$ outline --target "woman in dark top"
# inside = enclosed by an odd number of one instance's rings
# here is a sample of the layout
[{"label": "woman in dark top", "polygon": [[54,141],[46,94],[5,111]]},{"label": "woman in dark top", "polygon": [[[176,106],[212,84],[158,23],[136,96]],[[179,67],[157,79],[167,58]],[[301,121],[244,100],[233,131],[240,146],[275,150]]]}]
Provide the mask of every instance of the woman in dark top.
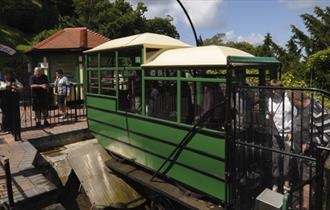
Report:
[{"label": "woman in dark top", "polygon": [[4,80],[0,82],[0,91],[2,91],[2,105],[4,117],[3,120],[3,129],[12,133],[16,141],[20,140],[21,139],[20,132],[20,126],[21,128],[20,120],[19,97],[19,92],[23,87],[23,85],[15,78],[11,70],[6,70],[4,73]]},{"label": "woman in dark top", "polygon": [[42,72],[41,68],[37,67],[34,70],[34,74],[31,78],[30,84],[32,93],[33,109],[35,113],[36,117],[35,116],[36,122],[36,127],[40,127],[41,125],[41,114],[43,115],[44,119],[44,125],[48,127],[49,125],[48,120],[47,122],[48,112],[48,79],[46,75],[42,74]]}]

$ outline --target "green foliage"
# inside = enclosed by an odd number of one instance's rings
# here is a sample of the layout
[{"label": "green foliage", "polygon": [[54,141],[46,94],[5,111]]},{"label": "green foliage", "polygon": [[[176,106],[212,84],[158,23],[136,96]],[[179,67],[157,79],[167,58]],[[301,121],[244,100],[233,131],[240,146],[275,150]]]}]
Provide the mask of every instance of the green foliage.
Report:
[{"label": "green foliage", "polygon": [[217,34],[210,38],[208,38],[204,40],[203,41],[204,45],[223,45],[224,43],[225,33],[217,33]]},{"label": "green foliage", "polygon": [[31,41],[32,46],[38,43],[52,35],[58,31],[60,29],[48,29],[50,30],[45,30],[41,32],[35,36],[33,37],[32,42]]},{"label": "green foliage", "polygon": [[146,22],[146,27],[145,32],[151,32],[155,33],[162,34],[175,38],[180,38],[178,31],[177,31],[175,26],[171,23],[173,19],[169,18],[162,18],[156,17],[152,19],[148,19]]},{"label": "green foliage", "polygon": [[295,75],[291,72],[289,71],[285,73],[282,76],[282,81],[284,86],[287,87],[299,87],[306,88],[308,87],[306,82],[304,80],[300,80],[296,79]]},{"label": "green foliage", "polygon": [[319,7],[314,7],[314,14],[310,14],[306,13],[301,15],[301,17],[308,32],[307,34],[293,25],[291,26],[293,37],[301,47],[305,49],[305,53],[308,55],[327,48],[330,44],[330,6],[323,9]]},{"label": "green foliage", "polygon": [[330,90],[330,47],[326,49],[319,51],[309,56],[306,63],[307,67],[307,73],[312,76],[312,85],[315,87],[322,88],[320,89]]}]

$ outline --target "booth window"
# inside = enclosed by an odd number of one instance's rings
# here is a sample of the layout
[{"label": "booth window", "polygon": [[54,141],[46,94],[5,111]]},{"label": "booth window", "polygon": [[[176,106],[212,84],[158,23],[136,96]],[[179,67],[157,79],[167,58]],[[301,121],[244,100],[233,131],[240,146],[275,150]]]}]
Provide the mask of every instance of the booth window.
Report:
[{"label": "booth window", "polygon": [[145,76],[152,77],[175,77],[177,76],[177,72],[176,70],[168,69],[152,69],[150,70],[145,70]]},{"label": "booth window", "polygon": [[88,87],[87,89],[89,93],[96,93],[97,95],[98,91],[98,71],[94,70],[89,70],[88,73],[88,77],[87,79],[88,83]]},{"label": "booth window", "polygon": [[119,51],[118,64],[119,67],[140,67],[142,62],[141,51],[141,49],[137,48],[130,48],[132,49],[127,49]]},{"label": "booth window", "polygon": [[176,81],[163,81],[149,80],[145,82],[145,103],[146,105],[145,110],[147,115],[150,116],[159,118],[172,121],[176,121],[177,117],[176,103],[177,103],[176,97],[177,87]]},{"label": "booth window", "polygon": [[115,67],[115,53],[113,52],[103,52],[102,54],[101,52],[100,59],[100,66],[103,67]]},{"label": "booth window", "polygon": [[113,71],[108,71],[105,70],[101,71],[101,94],[106,95],[115,96],[116,94],[116,88],[115,72]]},{"label": "booth window", "polygon": [[122,111],[124,111],[136,113],[141,113],[141,87],[142,89],[141,71],[139,70],[123,70],[119,71],[119,105],[118,109]]},{"label": "booth window", "polygon": [[89,55],[88,58],[88,67],[98,67],[98,57],[95,53],[94,55]]},{"label": "booth window", "polygon": [[225,89],[224,91],[225,85],[220,83],[208,82],[181,82],[181,121],[186,124],[193,124],[202,118],[205,118],[203,125],[207,128],[220,130],[224,127],[225,113]]}]

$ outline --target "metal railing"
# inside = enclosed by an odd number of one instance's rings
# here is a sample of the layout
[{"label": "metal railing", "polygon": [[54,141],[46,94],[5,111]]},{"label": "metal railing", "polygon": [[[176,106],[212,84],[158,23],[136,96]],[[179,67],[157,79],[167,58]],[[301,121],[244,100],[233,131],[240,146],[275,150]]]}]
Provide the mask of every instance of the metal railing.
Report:
[{"label": "metal railing", "polygon": [[[66,123],[75,122],[81,119],[85,119],[86,115],[86,111],[84,106],[83,87],[81,84],[71,84],[70,89],[70,95],[66,97],[67,117],[63,119],[61,118],[62,114],[58,107],[57,100],[57,95],[53,93],[54,88],[51,84],[49,88],[48,103],[48,115],[47,119],[51,126],[52,125]],[[22,130],[33,128],[36,126],[36,116],[33,110],[33,106],[31,93],[30,89],[21,94],[20,106],[20,110],[21,126]]]},{"label": "metal railing", "polygon": [[4,156],[2,156],[0,162],[0,164],[4,171],[4,173],[6,180],[6,188],[7,192],[8,202],[3,203],[4,206],[2,207],[5,208],[7,210],[13,210],[15,209],[15,205],[13,192],[12,183],[12,177],[10,167],[10,163],[8,158]]},{"label": "metal railing", "polygon": [[273,87],[260,87],[242,86],[236,88],[233,98],[233,107],[235,114],[233,121],[233,142],[231,151],[233,162],[231,173],[235,175],[232,179],[233,205],[235,209],[254,209],[257,196],[267,187],[279,193],[288,195],[286,201],[287,209],[313,209],[318,210],[330,208],[329,202],[330,188],[329,183],[324,183],[324,171],[329,177],[329,172],[324,170],[324,163],[329,154],[330,125],[329,106],[330,96],[328,92],[312,89]]},{"label": "metal railing", "polygon": [[[48,92],[48,115],[47,120],[51,126],[58,124],[73,123],[86,118],[86,111],[84,103],[83,86],[80,84],[70,84],[70,95],[66,97],[67,115],[63,120],[61,117],[62,115],[57,104],[57,96],[54,92],[54,86],[50,85]],[[36,115],[33,109],[33,104],[32,99],[31,90],[27,84],[24,89],[20,94],[19,106],[20,126],[20,131],[25,131],[23,130],[31,129],[36,127]],[[0,118],[1,120],[1,115],[4,113],[1,113]],[[1,100],[6,100],[5,98]]]}]

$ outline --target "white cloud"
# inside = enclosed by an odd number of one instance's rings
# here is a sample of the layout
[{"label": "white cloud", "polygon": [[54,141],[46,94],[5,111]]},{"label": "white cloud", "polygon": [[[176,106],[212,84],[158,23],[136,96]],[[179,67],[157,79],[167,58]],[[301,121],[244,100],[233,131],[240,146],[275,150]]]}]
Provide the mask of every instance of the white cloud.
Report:
[{"label": "white cloud", "polygon": [[300,9],[304,9],[313,7],[319,5],[317,4],[323,3],[328,0],[279,0],[280,3],[284,3],[290,9],[296,9],[296,10]]},{"label": "white cloud", "polygon": [[242,42],[244,41],[254,45],[257,45],[262,44],[262,43],[264,39],[264,35],[257,33],[251,33],[250,35],[246,36],[238,35],[233,31],[229,31],[225,33],[224,41],[226,42],[231,41],[238,42]]},{"label": "white cloud", "polygon": [[[219,17],[219,13],[220,7],[224,0],[182,0],[183,4],[187,10],[192,20],[195,27],[204,28],[215,27],[223,25],[223,20]],[[158,17],[165,17],[168,15],[173,16],[175,24],[179,23],[183,23],[189,26],[189,23],[183,11],[179,5],[176,0],[129,0],[134,6],[140,1],[144,2],[148,8],[148,12],[146,14],[147,18]]]}]

